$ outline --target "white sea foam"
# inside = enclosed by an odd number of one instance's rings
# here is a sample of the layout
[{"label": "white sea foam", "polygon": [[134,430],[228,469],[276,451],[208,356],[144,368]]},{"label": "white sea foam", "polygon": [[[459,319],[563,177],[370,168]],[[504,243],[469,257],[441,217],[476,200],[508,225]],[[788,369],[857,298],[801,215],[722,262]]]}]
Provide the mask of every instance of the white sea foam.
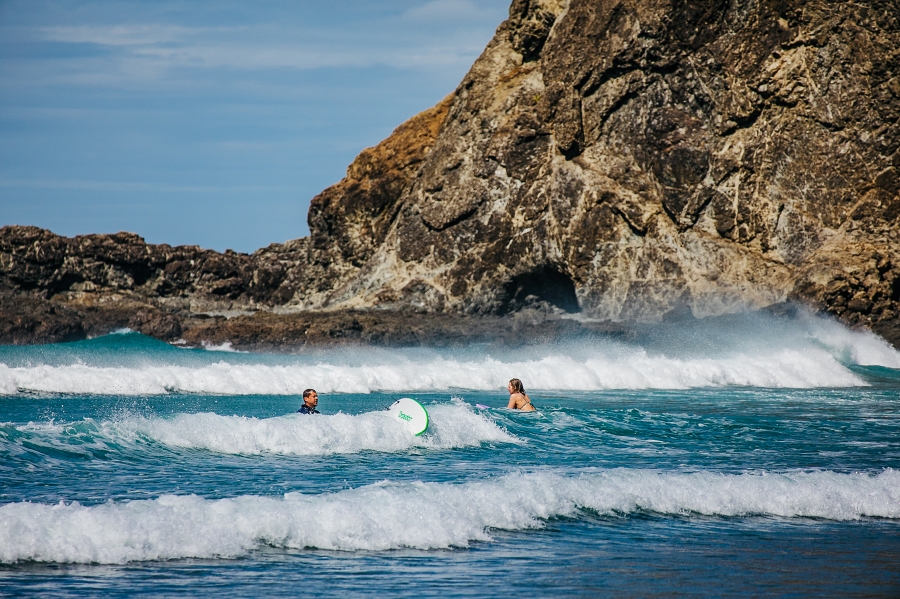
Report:
[{"label": "white sea foam", "polygon": [[173,392],[229,394],[299,395],[305,388],[314,387],[321,393],[354,393],[412,391],[440,391],[456,388],[479,390],[502,390],[512,373],[527,377],[530,389],[575,390],[631,389],[676,389],[733,385],[782,388],[838,387],[865,385],[864,381],[850,371],[825,350],[814,348],[806,351],[782,350],[763,356],[746,355],[718,358],[676,358],[649,355],[645,350],[628,348],[595,352],[591,355],[568,355],[562,352],[531,360],[505,360],[494,358],[471,360],[433,355],[415,358],[400,353],[393,362],[362,365],[329,363],[278,365],[219,362],[196,367],[168,364],[139,367],[103,367],[80,364],[57,366],[10,367],[0,364],[0,393],[9,394],[22,390],[57,393],[149,395]]},{"label": "white sea foam", "polygon": [[[658,329],[664,333],[651,338],[643,345],[605,342],[525,348],[517,353],[479,349],[443,351],[363,348],[292,357],[221,354],[221,360],[213,363],[208,353],[155,353],[151,350],[136,350],[101,358],[83,358],[77,352],[71,363],[42,364],[39,356],[11,365],[0,363],[0,394],[12,394],[21,390],[54,393],[145,395],[170,393],[297,395],[310,386],[324,393],[350,393],[503,389],[511,376],[523,377],[529,389],[585,391],[612,389],[676,389],[728,386],[787,388],[843,387],[867,384],[848,365],[875,365],[900,369],[900,353],[872,333],[852,331],[835,322],[805,314],[789,322],[774,321],[757,315],[722,330],[699,325]],[[228,351],[231,345],[223,344],[209,350]]]},{"label": "white sea foam", "polygon": [[808,328],[810,338],[846,363],[881,366],[900,370],[900,353],[892,347],[882,338],[868,331],[861,330],[853,331],[848,329],[835,321],[802,313],[800,317],[801,322]]},{"label": "white sea foam", "polygon": [[202,348],[208,351],[216,352],[237,353],[248,353],[246,352],[240,351],[234,348],[232,342],[226,341],[218,345],[215,345],[205,341],[202,344]]},{"label": "white sea foam", "polygon": [[430,424],[426,434],[418,437],[412,436],[406,426],[384,410],[356,415],[338,414],[312,417],[295,415],[263,419],[234,416],[223,416],[211,413],[181,414],[171,419],[130,418],[99,423],[103,437],[130,441],[142,436],[172,447],[201,449],[230,454],[255,454],[268,453],[294,455],[350,454],[365,451],[395,452],[417,447],[443,449],[478,446],[484,443],[519,442],[491,421],[460,404],[429,405]]},{"label": "white sea foam", "polygon": [[39,561],[51,562],[104,563],[195,557],[201,558],[238,556],[262,545],[289,548],[309,547],[332,550],[385,550],[407,547],[425,549],[464,547],[473,541],[490,541],[492,529],[520,530],[541,527],[548,517],[577,517],[582,508],[605,514],[627,514],[640,511],[669,515],[808,517],[842,521],[871,517],[900,519],[900,472],[889,470],[876,474],[842,474],[826,471],[804,473],[727,475],[708,472],[670,473],[646,470],[610,470],[572,475],[547,472],[516,474],[461,484],[427,483],[382,483],[336,493],[313,495],[290,493],[281,498],[252,496],[213,500],[192,496],[163,496],[157,499],[98,505],[14,503],[0,507],[0,562]]}]

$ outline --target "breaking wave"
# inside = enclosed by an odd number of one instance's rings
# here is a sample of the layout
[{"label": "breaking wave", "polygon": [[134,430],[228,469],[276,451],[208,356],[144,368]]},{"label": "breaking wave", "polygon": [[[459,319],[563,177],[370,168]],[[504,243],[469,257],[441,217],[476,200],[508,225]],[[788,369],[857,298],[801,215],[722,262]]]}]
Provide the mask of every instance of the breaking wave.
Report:
[{"label": "breaking wave", "polygon": [[385,411],[371,412],[355,415],[341,414],[310,417],[296,414],[271,418],[224,416],[212,413],[179,414],[172,418],[129,417],[113,420],[72,424],[31,424],[19,427],[20,431],[39,437],[28,439],[29,443],[41,442],[55,446],[65,445],[77,428],[77,445],[102,442],[116,446],[144,441],[154,442],[173,448],[206,450],[219,453],[250,455],[265,454],[308,455],[351,454],[364,451],[397,452],[415,448],[448,449],[479,446],[484,443],[506,443],[519,441],[489,420],[460,404],[428,405],[430,421],[427,433],[419,437],[412,436],[404,425]]},{"label": "breaking wave", "polygon": [[[785,323],[754,317],[730,326],[657,327],[654,335],[628,343],[611,341],[549,345],[524,348],[470,348],[454,350],[354,348],[294,356],[278,356],[179,349],[130,333],[94,340],[90,349],[77,344],[45,346],[38,350],[0,348],[0,394],[14,394],[22,391],[65,394],[154,395],[170,393],[193,393],[235,395],[298,395],[311,386],[321,393],[351,393],[503,389],[511,376],[523,378],[528,389],[572,391],[619,389],[677,389],[732,386],[784,388],[845,387],[868,384],[851,367],[855,365],[872,365],[900,369],[900,353],[872,333],[852,331],[834,322],[807,316]],[[228,343],[213,349],[232,349]]]},{"label": "breaking wave", "polygon": [[535,360],[509,361],[494,358],[472,361],[435,356],[419,360],[401,355],[393,363],[354,365],[324,363],[288,365],[236,364],[223,361],[203,366],[155,365],[140,367],[104,367],[84,365],[13,367],[0,364],[0,393],[11,394],[21,391],[77,394],[154,395],[174,392],[241,395],[300,395],[305,388],[314,387],[321,393],[354,393],[416,391],[440,391],[457,388],[476,390],[500,390],[514,373],[527,378],[530,389],[576,390],[633,389],[674,389],[727,386],[748,386],[782,388],[838,387],[865,385],[864,381],[824,350],[804,352],[785,350],[767,355],[685,359],[654,356],[640,350],[621,356],[603,354],[592,356],[552,355]]},{"label": "breaking wave", "polygon": [[221,499],[167,495],[154,499],[86,506],[75,503],[50,505],[24,502],[0,506],[0,563],[28,561],[92,563],[116,563],[159,559],[235,557],[262,546],[353,551],[407,548],[430,549],[464,547],[474,541],[491,541],[491,530],[524,530],[543,526],[546,519],[579,516],[583,509],[604,515],[644,512],[667,516],[701,515],[725,517],[771,516],[787,518],[814,518],[843,521],[872,517],[900,520],[900,472],[841,474],[828,471],[729,475],[709,472],[681,473],[619,469],[568,475],[550,471],[510,474],[486,480],[458,484],[417,482],[401,483],[384,482],[342,492],[311,495],[290,492],[283,497],[245,496]]}]

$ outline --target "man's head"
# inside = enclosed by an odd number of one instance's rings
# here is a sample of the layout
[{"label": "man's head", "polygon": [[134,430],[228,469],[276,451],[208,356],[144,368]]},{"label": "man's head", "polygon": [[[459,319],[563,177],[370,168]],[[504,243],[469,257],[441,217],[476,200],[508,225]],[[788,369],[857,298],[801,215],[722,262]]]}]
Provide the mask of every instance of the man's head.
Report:
[{"label": "man's head", "polygon": [[318,400],[317,392],[313,389],[305,389],[302,394],[304,403],[307,407],[312,408],[316,408]]}]

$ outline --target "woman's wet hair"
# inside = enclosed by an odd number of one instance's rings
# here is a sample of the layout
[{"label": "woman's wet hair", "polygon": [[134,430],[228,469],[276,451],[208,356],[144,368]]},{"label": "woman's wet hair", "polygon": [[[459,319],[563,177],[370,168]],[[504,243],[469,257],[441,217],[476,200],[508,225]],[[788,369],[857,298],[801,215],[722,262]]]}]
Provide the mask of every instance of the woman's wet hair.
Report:
[{"label": "woman's wet hair", "polygon": [[312,394],[317,392],[313,389],[305,389],[302,394],[303,399],[305,399],[311,395]]},{"label": "woman's wet hair", "polygon": [[525,394],[523,383],[518,378],[514,378],[509,381],[510,388],[511,387],[514,393],[518,393]]}]

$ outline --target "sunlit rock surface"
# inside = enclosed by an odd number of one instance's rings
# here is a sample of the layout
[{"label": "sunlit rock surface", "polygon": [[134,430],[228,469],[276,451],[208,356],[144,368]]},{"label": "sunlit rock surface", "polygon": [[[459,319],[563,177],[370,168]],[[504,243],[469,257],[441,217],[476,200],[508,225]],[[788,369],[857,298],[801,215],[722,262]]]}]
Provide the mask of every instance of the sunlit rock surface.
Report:
[{"label": "sunlit rock surface", "polygon": [[896,318],[896,223],[900,208],[896,168],[900,85],[888,66],[898,62],[897,5],[812,2],[729,3],[605,2],[573,0],[568,6],[555,2],[514,2],[509,19],[458,88],[435,145],[405,192],[392,227],[369,260],[340,277],[322,306],[413,305],[427,310],[501,314],[538,301],[612,321],[655,319],[683,304],[699,317],[761,306],[800,297],[858,324]]}]

